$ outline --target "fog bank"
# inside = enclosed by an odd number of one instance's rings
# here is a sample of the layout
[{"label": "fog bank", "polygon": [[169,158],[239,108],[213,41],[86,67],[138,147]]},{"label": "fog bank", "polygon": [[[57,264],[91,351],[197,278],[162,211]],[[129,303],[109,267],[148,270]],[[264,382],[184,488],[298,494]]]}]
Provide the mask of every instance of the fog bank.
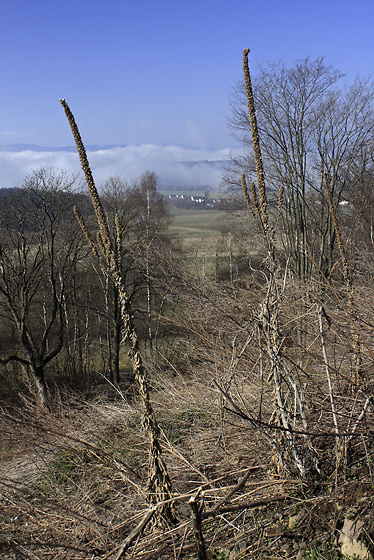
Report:
[{"label": "fog bank", "polygon": [[[87,153],[94,176],[98,185],[110,177],[120,175],[130,183],[147,170],[154,171],[158,175],[160,185],[165,187],[180,186],[207,186],[211,188],[218,187],[226,165],[233,151],[230,147],[218,150],[207,150],[175,145],[130,145],[126,146],[88,149]],[[13,147],[9,146],[0,151],[0,188],[16,186],[20,184],[27,175],[41,167],[55,167],[65,169],[75,173],[81,173],[78,155],[70,148],[44,148],[36,146],[28,147]]]}]

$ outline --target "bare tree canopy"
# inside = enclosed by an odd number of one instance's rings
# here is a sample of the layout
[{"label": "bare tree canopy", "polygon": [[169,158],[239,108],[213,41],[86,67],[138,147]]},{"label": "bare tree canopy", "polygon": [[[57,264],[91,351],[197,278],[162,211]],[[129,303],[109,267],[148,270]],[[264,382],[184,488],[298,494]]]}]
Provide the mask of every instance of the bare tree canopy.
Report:
[{"label": "bare tree canopy", "polygon": [[6,355],[1,359],[2,363],[17,361],[30,370],[38,387],[40,399],[45,403],[45,388],[44,367],[61,351],[63,344],[64,328],[62,307],[64,298],[78,254],[81,236],[73,217],[73,187],[76,179],[68,175],[65,171],[50,169],[41,169],[25,179],[21,189],[15,189],[6,206],[0,210],[0,288],[2,312],[16,330],[19,344],[19,351],[11,355]]},{"label": "bare tree canopy", "polygon": [[[374,142],[374,87],[372,81],[357,79],[353,84],[340,86],[343,75],[325,63],[323,58],[312,60],[305,58],[290,68],[282,61],[261,66],[254,80],[254,101],[261,141],[261,147],[268,190],[276,192],[282,186],[285,192],[283,213],[285,229],[286,247],[293,261],[295,272],[300,279],[307,279],[313,263],[305,257],[305,252],[309,251],[324,276],[328,277],[331,272],[335,239],[323,183],[323,174],[328,174],[333,201],[336,208],[347,189],[359,182],[359,177],[370,163],[370,156]],[[253,176],[253,158],[250,140],[250,126],[246,103],[244,83],[240,82],[233,90],[231,99],[232,115],[229,124],[236,138],[243,142],[247,156],[234,162],[234,170],[244,171],[249,179]]]}]

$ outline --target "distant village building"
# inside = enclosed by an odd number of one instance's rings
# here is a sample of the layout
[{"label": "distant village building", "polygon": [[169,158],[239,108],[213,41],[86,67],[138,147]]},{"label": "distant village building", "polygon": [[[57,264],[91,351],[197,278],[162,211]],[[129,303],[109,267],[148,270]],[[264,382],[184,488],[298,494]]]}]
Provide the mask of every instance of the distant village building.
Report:
[{"label": "distant village building", "polygon": [[212,209],[224,204],[227,202],[223,199],[211,199],[206,196],[200,195],[194,195],[178,194],[172,193],[167,195],[168,203],[178,208],[183,208],[190,209],[194,208],[207,209]]}]

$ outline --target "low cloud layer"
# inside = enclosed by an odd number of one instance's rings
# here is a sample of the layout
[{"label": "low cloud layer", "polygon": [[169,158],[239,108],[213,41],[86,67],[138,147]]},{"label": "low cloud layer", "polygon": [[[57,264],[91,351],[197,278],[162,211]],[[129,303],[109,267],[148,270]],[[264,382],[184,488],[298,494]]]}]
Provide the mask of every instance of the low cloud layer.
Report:
[{"label": "low cloud layer", "polygon": [[[228,148],[219,150],[207,150],[174,145],[144,145],[134,146],[130,145],[123,147],[116,147],[88,150],[88,156],[95,179],[98,185],[111,176],[121,175],[126,181],[131,182],[147,170],[157,172],[161,186],[207,186],[214,188],[218,186],[224,172],[225,164],[229,161],[232,150]],[[80,166],[77,154],[67,149],[43,149],[36,147],[19,151],[13,151],[9,148],[0,152],[0,188],[15,186],[20,184],[27,175],[41,167],[55,167],[65,169],[75,173],[80,173]]]}]

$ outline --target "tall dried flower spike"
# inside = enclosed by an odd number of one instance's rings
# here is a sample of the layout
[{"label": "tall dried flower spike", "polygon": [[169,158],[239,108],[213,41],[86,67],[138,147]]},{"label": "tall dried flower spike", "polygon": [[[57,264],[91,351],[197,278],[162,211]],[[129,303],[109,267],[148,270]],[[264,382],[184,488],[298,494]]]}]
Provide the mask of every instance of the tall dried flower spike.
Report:
[{"label": "tall dried flower spike", "polygon": [[262,217],[262,214],[260,206],[258,200],[255,183],[253,181],[251,184],[251,191],[253,202],[253,204],[261,220]]},{"label": "tall dried flower spike", "polygon": [[252,203],[250,198],[246,181],[245,175],[246,174],[242,173],[241,178],[242,189],[244,194],[245,200],[248,208],[251,213],[255,221],[256,221],[256,217],[253,208]]},{"label": "tall dried flower spike", "polygon": [[262,159],[257,121],[252,87],[248,63],[248,55],[251,49],[243,49],[243,69],[247,100],[248,113],[250,122],[253,147],[254,151],[259,196],[261,208],[261,217],[265,230],[267,227],[267,202],[265,186],[265,178]]},{"label": "tall dried flower spike", "polygon": [[[306,451],[301,447],[297,437],[292,432],[291,423],[292,417],[287,402],[287,391],[284,374],[289,375],[281,356],[282,340],[279,325],[279,315],[282,297],[282,290],[278,281],[279,275],[279,267],[276,250],[274,230],[268,223],[268,211],[264,171],[251,81],[248,64],[248,57],[249,49],[244,49],[243,54],[243,68],[247,99],[248,110],[257,177],[257,190],[254,183],[251,184],[251,199],[245,182],[242,176],[242,185],[246,202],[250,201],[254,207],[253,212],[256,216],[256,221],[263,235],[268,251],[267,260],[267,287],[266,294],[260,309],[259,322],[270,367],[268,379],[274,386],[274,409],[275,417],[282,427],[283,431],[281,435],[277,434],[274,439],[277,466],[282,469],[287,469],[291,472],[297,472],[303,479],[308,472],[309,463],[318,470],[314,449],[308,442]],[[295,401],[302,402],[296,383],[293,387],[295,391]],[[282,193],[280,193],[279,207],[282,203]],[[291,383],[294,379],[290,378]]]},{"label": "tall dried flower spike", "polygon": [[96,187],[88,160],[86,152],[79,130],[72,113],[65,99],[60,99],[60,102],[63,107],[71,129],[76,144],[81,166],[83,170],[89,191],[91,196],[98,222],[103,238],[105,244],[110,243],[110,236],[107,222]]},{"label": "tall dried flower spike", "polygon": [[91,237],[86,224],[79,210],[76,206],[73,206],[73,211],[75,215],[83,233],[87,240],[96,258],[99,258],[99,254],[96,246]]},{"label": "tall dried flower spike", "polygon": [[[74,118],[65,100],[60,100],[70,125],[77,146],[78,152],[95,211],[99,229],[97,233],[97,243],[102,253],[101,260],[105,267],[105,271],[113,280],[118,296],[123,332],[123,339],[128,339],[130,343],[130,349],[129,354],[132,360],[134,376],[138,383],[139,391],[143,404],[143,412],[142,423],[149,437],[148,496],[151,503],[157,503],[156,522],[159,527],[176,523],[177,519],[174,507],[171,481],[162,456],[162,450],[159,440],[160,432],[149,395],[147,378],[140,350],[136,328],[133,322],[128,298],[115,251],[116,240],[112,240],[109,228],[94,181],[82,140]],[[90,238],[89,233],[81,215],[76,209],[75,213],[83,231],[96,255],[97,247]],[[119,235],[118,219],[115,226],[115,236]]]}]

